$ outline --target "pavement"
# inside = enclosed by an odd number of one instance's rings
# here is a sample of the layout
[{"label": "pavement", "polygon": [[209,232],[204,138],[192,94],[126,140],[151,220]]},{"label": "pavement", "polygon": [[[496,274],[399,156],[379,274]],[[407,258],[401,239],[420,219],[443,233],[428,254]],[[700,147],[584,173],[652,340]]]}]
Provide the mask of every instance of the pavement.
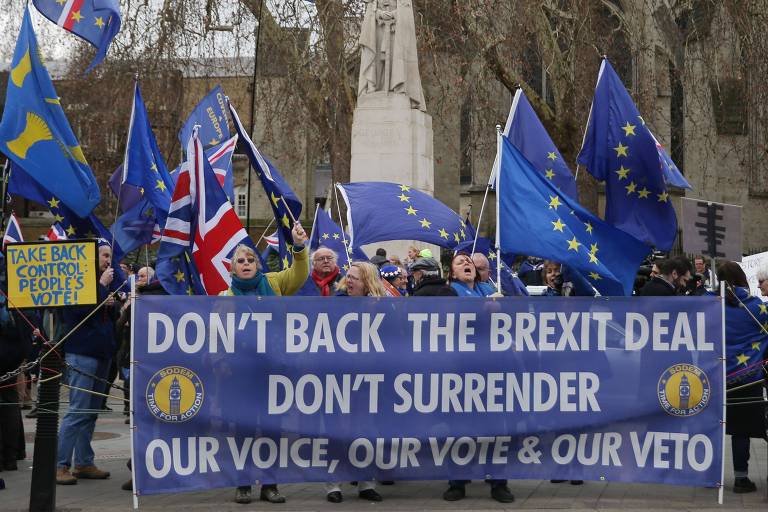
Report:
[{"label": "pavement", "polygon": [[[705,512],[711,510],[768,510],[768,447],[764,441],[751,440],[750,478],[757,483],[758,491],[750,494],[734,494],[731,490],[733,479],[729,438],[726,442],[726,487],[723,506],[717,505],[717,489],[659,485],[606,482],[586,482],[581,487],[538,480],[510,481],[510,488],[517,498],[513,504],[501,504],[489,499],[489,488],[480,481],[467,486],[467,498],[458,502],[445,502],[440,498],[447,485],[442,481],[423,481],[397,482],[392,486],[382,486],[378,489],[385,499],[380,503],[369,503],[358,499],[353,487],[344,485],[345,501],[338,505],[326,502],[323,484],[314,483],[280,485],[281,493],[287,497],[287,504],[277,505],[256,501],[249,505],[238,505],[233,502],[234,490],[229,488],[200,492],[169,495],[139,497],[139,509],[150,511],[234,511],[243,512],[256,510],[283,511],[353,510],[384,511],[429,511],[488,510],[533,511],[547,510],[648,511]],[[57,510],[69,512],[97,512],[128,511],[133,508],[132,493],[121,490],[120,485],[131,477],[126,465],[130,450],[129,426],[124,423],[125,416],[118,412],[103,414],[97,424],[93,442],[97,466],[111,472],[111,479],[99,481],[82,480],[72,486],[57,486]],[[0,473],[7,489],[0,491],[0,512],[28,510],[29,502],[35,420],[24,419],[28,459],[19,462],[19,471]],[[121,410],[121,404],[109,402],[114,411]]]}]

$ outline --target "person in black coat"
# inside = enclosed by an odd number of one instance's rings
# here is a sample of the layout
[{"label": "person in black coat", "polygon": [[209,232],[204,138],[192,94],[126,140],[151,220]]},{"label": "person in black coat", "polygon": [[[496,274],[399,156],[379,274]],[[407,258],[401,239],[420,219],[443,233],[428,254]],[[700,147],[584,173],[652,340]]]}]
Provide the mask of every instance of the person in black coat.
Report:
[{"label": "person in black coat", "polygon": [[426,258],[420,257],[410,267],[414,283],[414,289],[413,296],[457,296],[457,292],[440,276],[440,264],[433,258]]},{"label": "person in black coat", "polygon": [[659,271],[659,275],[653,275],[651,278],[640,291],[638,295],[643,296],[675,296],[680,294],[680,291],[685,289],[689,280],[691,279],[691,266],[687,259],[679,257],[655,261],[655,265]]}]

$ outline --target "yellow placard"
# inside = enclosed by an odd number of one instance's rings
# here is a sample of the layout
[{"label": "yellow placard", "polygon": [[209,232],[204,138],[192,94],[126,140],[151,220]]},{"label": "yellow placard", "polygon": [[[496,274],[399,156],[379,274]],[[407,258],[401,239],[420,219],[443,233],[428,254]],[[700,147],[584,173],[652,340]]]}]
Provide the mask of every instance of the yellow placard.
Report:
[{"label": "yellow placard", "polygon": [[64,241],[11,243],[6,245],[6,254],[9,307],[21,308],[55,307],[98,304],[97,289],[98,269],[97,260],[97,242],[93,240],[70,240]]}]

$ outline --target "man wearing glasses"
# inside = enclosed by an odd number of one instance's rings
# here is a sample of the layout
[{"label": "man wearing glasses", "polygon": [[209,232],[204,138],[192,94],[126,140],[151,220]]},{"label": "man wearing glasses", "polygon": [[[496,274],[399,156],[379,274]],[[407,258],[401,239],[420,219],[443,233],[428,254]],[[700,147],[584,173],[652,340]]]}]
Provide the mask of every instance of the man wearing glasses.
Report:
[{"label": "man wearing glasses", "polygon": [[319,247],[312,255],[310,260],[312,267],[310,275],[302,288],[297,294],[304,296],[321,296],[326,297],[335,295],[335,284],[341,279],[342,275],[337,264],[337,256],[335,252],[325,247]]}]

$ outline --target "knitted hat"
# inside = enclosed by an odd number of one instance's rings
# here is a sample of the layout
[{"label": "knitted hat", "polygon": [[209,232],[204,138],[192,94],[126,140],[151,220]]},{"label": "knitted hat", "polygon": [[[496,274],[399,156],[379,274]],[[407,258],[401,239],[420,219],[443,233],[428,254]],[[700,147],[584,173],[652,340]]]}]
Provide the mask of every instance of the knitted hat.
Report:
[{"label": "knitted hat", "polygon": [[384,265],[380,270],[380,274],[383,279],[390,281],[396,278],[402,274],[402,270],[398,267],[394,265]]}]

